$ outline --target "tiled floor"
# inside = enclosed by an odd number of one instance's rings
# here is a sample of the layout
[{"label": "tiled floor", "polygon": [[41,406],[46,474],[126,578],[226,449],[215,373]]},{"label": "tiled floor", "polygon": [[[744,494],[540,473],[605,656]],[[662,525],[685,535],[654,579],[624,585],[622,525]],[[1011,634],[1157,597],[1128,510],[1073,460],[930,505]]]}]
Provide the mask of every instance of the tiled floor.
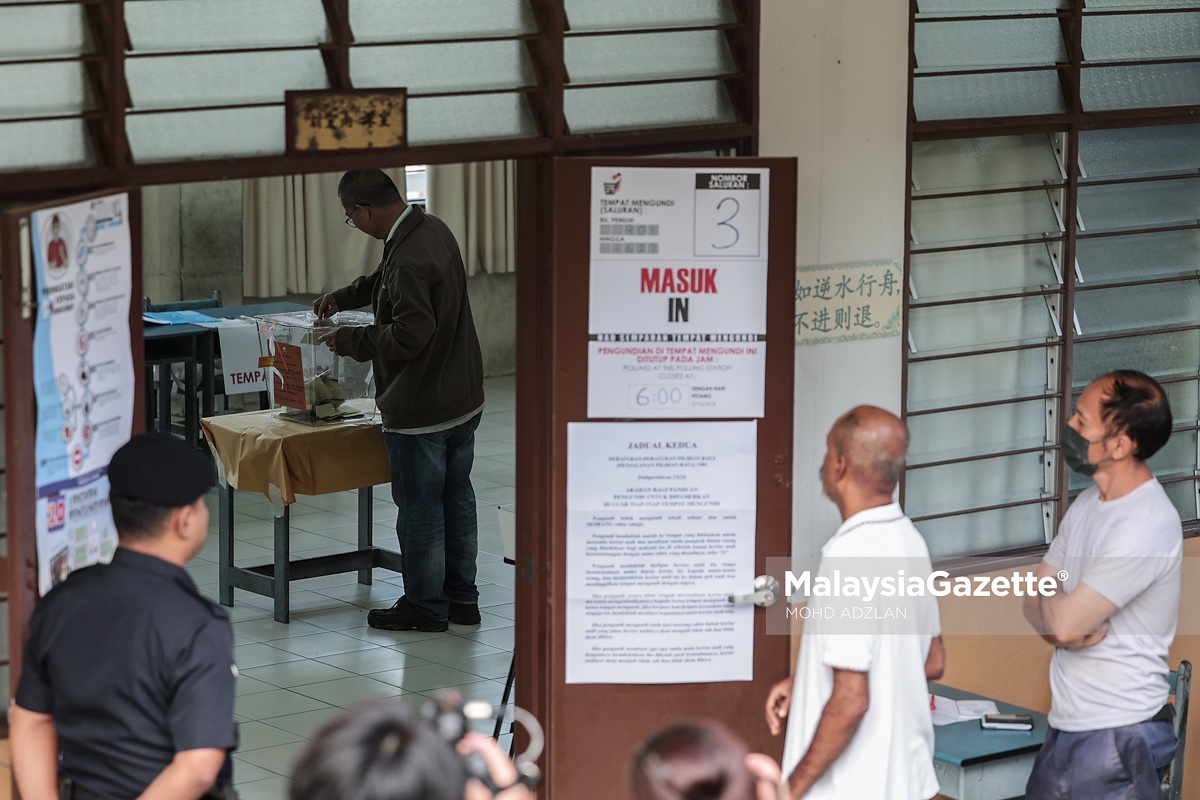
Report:
[{"label": "tiled floor", "polygon": [[[235,659],[240,672],[236,710],[241,727],[241,744],[235,755],[235,781],[243,800],[283,800],[291,764],[320,725],[343,709],[374,698],[406,696],[416,705],[441,689],[457,689],[466,697],[499,703],[513,648],[513,567],[502,562],[503,552],[495,506],[514,502],[515,383],[511,377],[486,381],[487,406],[477,434],[473,478],[479,509],[479,580],[482,625],[466,627],[451,625],[448,633],[387,632],[367,628],[366,615],[369,608],[389,605],[403,593],[400,575],[377,568],[372,587],[358,585],[355,573],[292,582],[290,624],[275,623],[270,599],[238,590],[230,612],[235,638]],[[292,557],[300,558],[347,550],[356,542],[356,497],[353,492],[300,499],[291,509]],[[240,493],[236,501],[237,562],[242,565],[268,563],[272,558],[272,508],[264,497]],[[217,543],[215,513],[209,542],[188,569],[203,592],[215,599],[217,590]],[[394,548],[396,511],[386,485],[375,489],[376,542]],[[215,492],[209,502],[216,508]]]}]

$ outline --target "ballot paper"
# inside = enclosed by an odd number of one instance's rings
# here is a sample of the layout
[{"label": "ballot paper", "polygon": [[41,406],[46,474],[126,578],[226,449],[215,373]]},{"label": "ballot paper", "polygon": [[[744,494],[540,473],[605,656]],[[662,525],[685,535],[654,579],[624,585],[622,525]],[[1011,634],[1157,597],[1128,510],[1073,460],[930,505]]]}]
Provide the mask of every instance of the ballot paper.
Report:
[{"label": "ballot paper", "polygon": [[931,695],[931,710],[934,725],[938,726],[947,725],[959,722],[976,720],[986,714],[994,714],[999,713],[998,707],[994,701],[986,700],[955,700],[941,695]]}]

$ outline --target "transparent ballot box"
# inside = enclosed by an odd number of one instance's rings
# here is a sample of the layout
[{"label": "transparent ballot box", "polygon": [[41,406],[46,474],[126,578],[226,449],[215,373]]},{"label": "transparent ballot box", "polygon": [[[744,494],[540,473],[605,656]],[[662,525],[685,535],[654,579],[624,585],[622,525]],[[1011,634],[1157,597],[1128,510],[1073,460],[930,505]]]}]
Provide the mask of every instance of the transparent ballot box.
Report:
[{"label": "transparent ballot box", "polygon": [[373,398],[372,371],[370,362],[358,362],[351,358],[337,355],[318,339],[340,327],[367,325],[373,321],[372,314],[348,310],[326,319],[318,319],[313,312],[296,312],[258,316],[261,361],[272,377],[269,389],[273,414],[287,419],[313,425],[361,417],[364,403],[355,401]]}]

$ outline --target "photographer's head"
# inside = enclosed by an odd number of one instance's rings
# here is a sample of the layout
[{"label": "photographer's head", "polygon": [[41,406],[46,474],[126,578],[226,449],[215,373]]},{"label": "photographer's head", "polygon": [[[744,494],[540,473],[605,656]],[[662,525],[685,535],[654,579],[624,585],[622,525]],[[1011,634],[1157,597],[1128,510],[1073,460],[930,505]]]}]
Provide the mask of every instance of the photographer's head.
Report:
[{"label": "photographer's head", "polygon": [[714,722],[697,722],[672,725],[651,736],[634,757],[631,773],[634,800],[775,800],[781,796],[779,768],[769,757],[748,753],[744,744],[723,727]]},{"label": "photographer's head", "polygon": [[453,748],[430,728],[414,719],[402,700],[387,700],[364,705],[340,715],[323,728],[298,759],[289,787],[289,800],[463,800],[467,776],[463,763]]}]

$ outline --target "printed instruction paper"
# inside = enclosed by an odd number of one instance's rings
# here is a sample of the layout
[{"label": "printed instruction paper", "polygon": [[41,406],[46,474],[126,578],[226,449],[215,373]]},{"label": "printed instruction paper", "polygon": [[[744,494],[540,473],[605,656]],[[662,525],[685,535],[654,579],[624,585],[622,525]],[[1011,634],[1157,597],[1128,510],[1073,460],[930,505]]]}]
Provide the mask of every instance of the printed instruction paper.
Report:
[{"label": "printed instruction paper", "polygon": [[756,422],[571,423],[568,427],[567,614],[566,683],[660,684],[752,680],[754,606],[731,604],[728,596],[752,592],[756,525]]}]

